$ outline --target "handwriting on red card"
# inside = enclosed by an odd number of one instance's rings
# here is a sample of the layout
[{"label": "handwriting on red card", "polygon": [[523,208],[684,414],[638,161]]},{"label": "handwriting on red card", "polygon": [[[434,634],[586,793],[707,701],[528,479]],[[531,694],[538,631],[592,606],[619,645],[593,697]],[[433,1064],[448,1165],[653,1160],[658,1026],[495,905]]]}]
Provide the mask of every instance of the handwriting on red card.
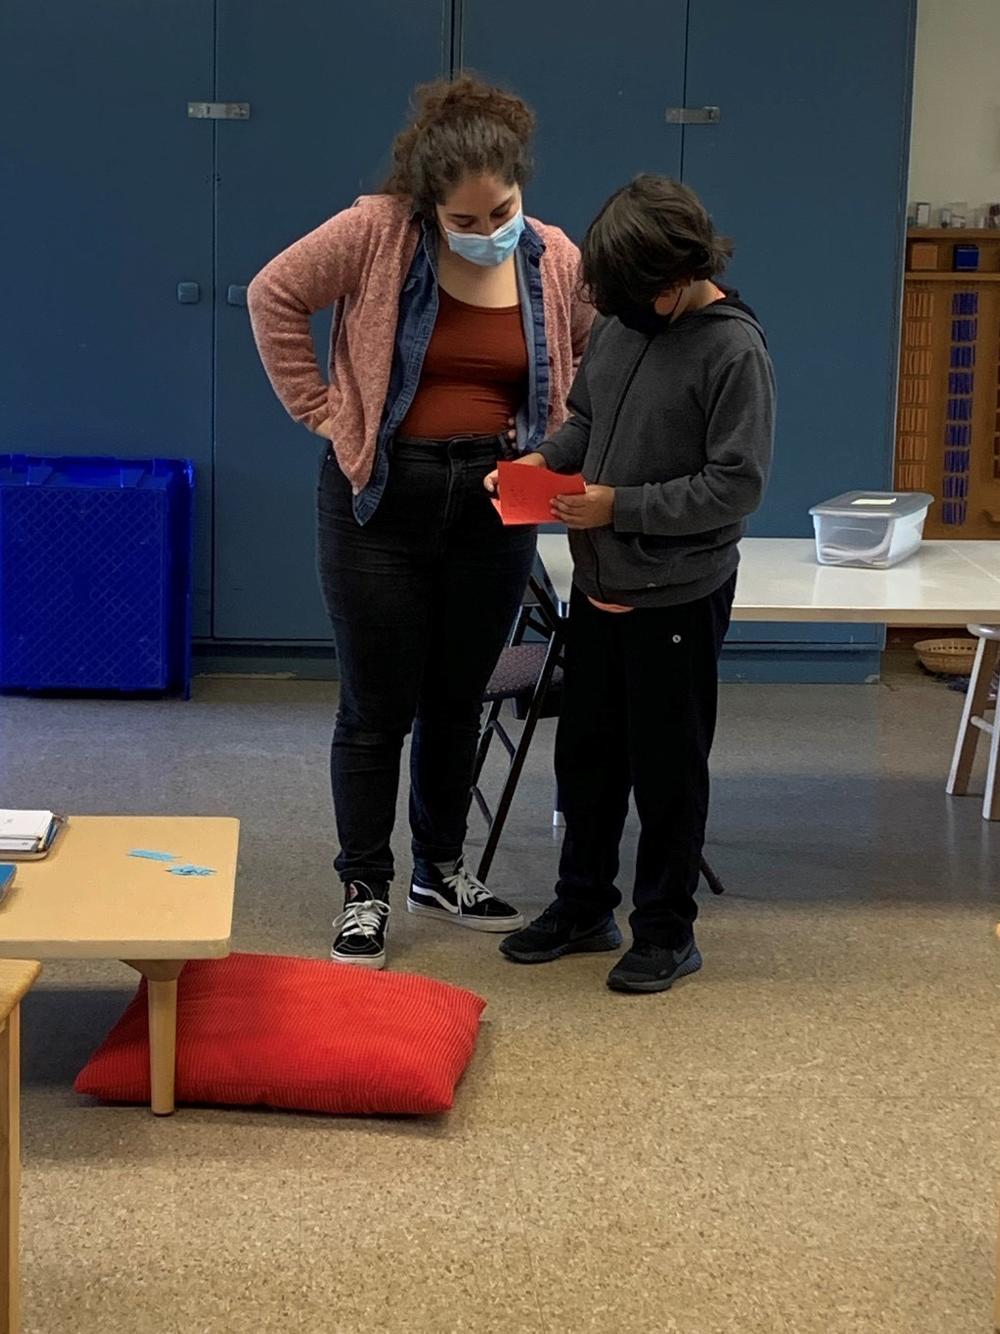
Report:
[{"label": "handwriting on red card", "polygon": [[546,468],[501,461],[498,466],[498,486],[499,498],[494,503],[505,525],[529,525],[552,522],[551,502],[557,495],[584,494],[586,487],[583,476],[557,474]]}]

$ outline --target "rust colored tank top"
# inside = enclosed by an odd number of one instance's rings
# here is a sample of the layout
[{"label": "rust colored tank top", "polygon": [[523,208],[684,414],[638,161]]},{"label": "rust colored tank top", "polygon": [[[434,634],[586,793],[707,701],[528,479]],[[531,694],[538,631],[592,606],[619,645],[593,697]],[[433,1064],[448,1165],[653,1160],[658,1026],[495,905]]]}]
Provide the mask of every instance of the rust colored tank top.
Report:
[{"label": "rust colored tank top", "polygon": [[528,361],[520,307],[486,308],[463,303],[439,288],[439,309],[435,327],[428,346],[417,391],[399,434],[418,439],[448,439],[456,436],[499,434],[508,430],[508,419],[516,415],[527,394]]}]

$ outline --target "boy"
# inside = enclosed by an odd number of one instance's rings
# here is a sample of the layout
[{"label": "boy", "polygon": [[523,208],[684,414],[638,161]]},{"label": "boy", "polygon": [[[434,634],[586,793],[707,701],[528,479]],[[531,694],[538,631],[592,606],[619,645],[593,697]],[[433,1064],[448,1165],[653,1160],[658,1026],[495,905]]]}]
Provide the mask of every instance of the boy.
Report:
[{"label": "boy", "polygon": [[566,831],[555,901],[535,922],[504,940],[500,950],[517,963],[547,962],[572,953],[616,950],[622,939],[612,914],[622,899],[614,884],[631,790],[641,822],[631,920],[634,943],[608,976],[612,990],[659,992],[702,966],[692,927],[709,798],[709,758],[717,712],[717,666],[735,591],[739,539],[764,490],[773,449],[774,376],[761,327],[750,310],[715,282],[731,253],[696,196],[682,184],[647,174],[613,195],[589,229],[583,247],[583,281],[600,315],[570,395],[568,422],[523,463],[586,476],[586,495],[558,497],[552,514],[568,526],[575,567],[562,709],[556,744],[556,771]]}]

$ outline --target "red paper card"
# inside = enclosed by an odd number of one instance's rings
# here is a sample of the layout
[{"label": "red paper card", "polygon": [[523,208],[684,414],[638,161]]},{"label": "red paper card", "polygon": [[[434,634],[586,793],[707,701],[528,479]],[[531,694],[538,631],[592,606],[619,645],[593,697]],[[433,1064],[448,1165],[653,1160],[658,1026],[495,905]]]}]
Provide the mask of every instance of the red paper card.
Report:
[{"label": "red paper card", "polygon": [[584,494],[586,485],[582,476],[557,474],[546,468],[501,461],[498,466],[498,498],[493,502],[505,526],[531,525],[553,521],[551,502],[557,495]]}]

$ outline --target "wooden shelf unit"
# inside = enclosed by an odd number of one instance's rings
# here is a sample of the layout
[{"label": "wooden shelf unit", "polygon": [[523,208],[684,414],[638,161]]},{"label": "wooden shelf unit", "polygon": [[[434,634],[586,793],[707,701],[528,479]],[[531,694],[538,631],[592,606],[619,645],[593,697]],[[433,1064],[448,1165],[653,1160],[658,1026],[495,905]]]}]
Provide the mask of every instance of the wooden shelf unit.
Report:
[{"label": "wooden shelf unit", "polygon": [[[924,532],[928,538],[1000,539],[1000,230],[912,229],[908,232],[901,340],[895,471],[895,487],[904,490],[925,490],[935,497]],[[953,269],[955,245],[976,245],[979,251],[979,270],[965,271]]]},{"label": "wooden shelf unit", "polygon": [[916,240],[953,241],[960,243],[975,243],[981,240],[991,241],[1000,245],[1000,229],[980,228],[976,229],[964,228],[926,228],[912,227],[907,230],[908,241]]},{"label": "wooden shelf unit", "polygon": [[968,271],[964,272],[949,271],[944,272],[930,271],[921,271],[907,272],[907,277],[917,279],[922,282],[934,281],[939,282],[955,282],[959,277],[963,283],[981,283],[1000,282],[1000,273],[985,273]]}]

